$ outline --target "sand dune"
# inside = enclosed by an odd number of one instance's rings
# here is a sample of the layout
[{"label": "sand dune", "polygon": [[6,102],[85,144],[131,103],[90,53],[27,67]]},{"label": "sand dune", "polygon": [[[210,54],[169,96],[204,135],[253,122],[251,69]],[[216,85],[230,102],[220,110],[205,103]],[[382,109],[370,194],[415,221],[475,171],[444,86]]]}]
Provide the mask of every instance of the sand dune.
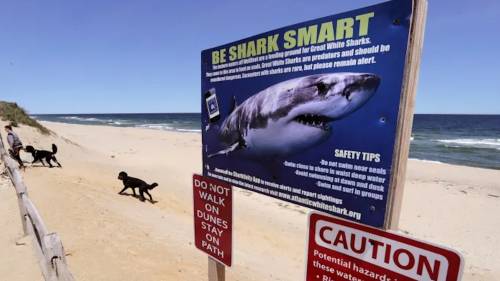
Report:
[{"label": "sand dune", "polygon": [[[22,127],[18,131],[25,144],[33,144],[37,147],[48,149],[53,142],[59,146],[58,158],[64,169],[49,169],[36,165],[27,169],[24,175],[30,196],[39,209],[49,229],[60,234],[68,255],[70,268],[77,280],[206,280],[207,258],[193,246],[193,236],[191,174],[201,172],[201,136],[195,133],[180,133],[131,128],[74,125],[43,122],[58,135],[41,136],[34,129]],[[497,250],[500,239],[500,171],[414,161],[410,161],[400,226],[402,231],[414,237],[453,247],[462,252],[466,259],[464,280],[495,280],[500,273],[500,255]],[[234,266],[227,271],[227,280],[303,280],[305,246],[306,242],[307,209],[236,188],[234,200]],[[7,193],[4,186],[0,190],[0,223],[10,220],[0,237],[5,249],[0,252],[0,276],[12,276],[6,280],[37,280],[38,277],[11,275],[11,271],[21,273],[26,266],[17,261],[26,260],[31,274],[39,274],[29,246],[15,247],[15,240],[22,234],[14,192]],[[153,190],[152,195],[159,202],[155,204],[141,202],[132,196],[121,196],[116,193],[122,188],[116,174],[123,170],[134,176],[159,183],[159,187]],[[29,155],[23,154],[24,160],[30,160]]]}]

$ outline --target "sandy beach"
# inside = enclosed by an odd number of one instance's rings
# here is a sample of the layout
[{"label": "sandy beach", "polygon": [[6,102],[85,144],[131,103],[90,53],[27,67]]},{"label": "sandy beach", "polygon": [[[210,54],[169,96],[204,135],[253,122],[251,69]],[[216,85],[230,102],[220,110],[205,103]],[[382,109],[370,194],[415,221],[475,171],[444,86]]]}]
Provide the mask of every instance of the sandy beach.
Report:
[{"label": "sandy beach", "polygon": [[[32,144],[38,148],[49,149],[53,142],[60,148],[57,156],[64,168],[47,169],[38,164],[27,168],[23,174],[30,196],[40,211],[50,231],[59,233],[65,248],[70,269],[77,280],[130,280],[134,281],[183,280],[207,280],[207,257],[193,246],[193,228],[191,175],[201,172],[201,135],[196,133],[182,133],[145,129],[78,125],[43,122],[55,134],[43,137],[34,128],[22,127],[16,130],[25,144]],[[416,238],[448,246],[461,252],[466,260],[463,280],[497,280],[500,275],[500,216],[500,171],[410,160],[408,170],[400,224],[401,232]],[[234,198],[234,266],[227,270],[227,280],[270,280],[303,280],[308,209],[236,188]],[[5,226],[0,235],[3,248],[0,252],[0,275],[2,280],[41,280],[29,239],[23,238],[14,190],[8,187],[9,182],[3,179],[0,190],[0,223]],[[160,185],[151,193],[158,203],[140,202],[137,198],[117,194],[122,186],[116,175],[121,171]],[[31,161],[29,154],[22,154],[25,161]]]}]

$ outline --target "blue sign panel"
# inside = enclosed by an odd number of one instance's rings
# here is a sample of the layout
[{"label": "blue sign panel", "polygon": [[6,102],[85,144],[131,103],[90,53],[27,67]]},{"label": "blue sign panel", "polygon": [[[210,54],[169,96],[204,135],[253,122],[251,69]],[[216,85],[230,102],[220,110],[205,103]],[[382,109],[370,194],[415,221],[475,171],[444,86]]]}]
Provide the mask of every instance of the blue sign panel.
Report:
[{"label": "blue sign panel", "polygon": [[383,226],[386,212],[399,107],[412,10],[411,1],[391,1],[385,3],[289,26],[207,50],[202,52],[202,115],[203,175],[223,180],[240,187],[362,223],[378,227]]}]

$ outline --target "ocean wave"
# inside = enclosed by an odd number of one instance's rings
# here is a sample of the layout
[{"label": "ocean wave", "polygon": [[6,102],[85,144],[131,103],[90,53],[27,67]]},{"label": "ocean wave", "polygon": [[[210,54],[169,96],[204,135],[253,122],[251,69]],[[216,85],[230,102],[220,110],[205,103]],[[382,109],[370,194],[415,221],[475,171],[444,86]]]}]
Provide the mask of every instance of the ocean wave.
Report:
[{"label": "ocean wave", "polygon": [[446,163],[434,160],[429,160],[417,158],[408,158],[411,160],[423,162],[428,163],[440,164],[444,164]]},{"label": "ocean wave", "polygon": [[130,125],[134,124],[130,122],[125,120],[117,119],[102,119],[93,117],[89,117],[69,116],[58,117],[65,120],[72,121],[84,122],[91,123],[98,123],[103,124],[120,126],[125,125]]},{"label": "ocean wave", "polygon": [[189,132],[201,132],[201,129],[193,129],[179,128],[174,126],[173,127],[171,123],[160,123],[158,124],[139,124],[135,125],[135,127],[142,128],[160,130],[170,131]]},{"label": "ocean wave", "polygon": [[462,138],[458,139],[442,139],[436,140],[439,142],[445,144],[446,147],[456,148],[460,148],[464,147],[471,148],[494,149],[500,150],[500,139],[486,138],[481,139],[467,138]]},{"label": "ocean wave", "polygon": [[185,132],[192,132],[201,133],[202,130],[200,129],[176,129],[176,131]]},{"label": "ocean wave", "polygon": [[[72,120],[84,122],[98,122],[103,121],[103,120],[91,117],[85,118],[86,117],[70,116],[62,116],[64,117],[59,117],[59,118],[67,120]],[[104,120],[103,124],[105,122]]]},{"label": "ocean wave", "polygon": [[171,130],[175,129],[169,124],[163,124],[159,123],[161,124],[138,124],[133,127],[144,128],[150,129],[165,130]]}]

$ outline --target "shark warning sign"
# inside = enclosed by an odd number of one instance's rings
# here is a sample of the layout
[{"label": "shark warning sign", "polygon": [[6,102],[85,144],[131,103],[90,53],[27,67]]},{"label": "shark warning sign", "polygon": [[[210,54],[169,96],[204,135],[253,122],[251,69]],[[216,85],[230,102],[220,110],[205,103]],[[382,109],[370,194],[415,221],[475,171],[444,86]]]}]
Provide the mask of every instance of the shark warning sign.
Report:
[{"label": "shark warning sign", "polygon": [[203,175],[225,181],[235,186],[375,227],[387,227],[393,204],[401,197],[394,192],[396,173],[402,170],[408,148],[409,139],[398,137],[409,132],[411,110],[402,105],[412,96],[405,84],[415,74],[407,75],[409,48],[419,40],[409,40],[415,16],[412,0],[388,2],[291,25],[202,51],[201,56],[201,112],[203,159]]}]

